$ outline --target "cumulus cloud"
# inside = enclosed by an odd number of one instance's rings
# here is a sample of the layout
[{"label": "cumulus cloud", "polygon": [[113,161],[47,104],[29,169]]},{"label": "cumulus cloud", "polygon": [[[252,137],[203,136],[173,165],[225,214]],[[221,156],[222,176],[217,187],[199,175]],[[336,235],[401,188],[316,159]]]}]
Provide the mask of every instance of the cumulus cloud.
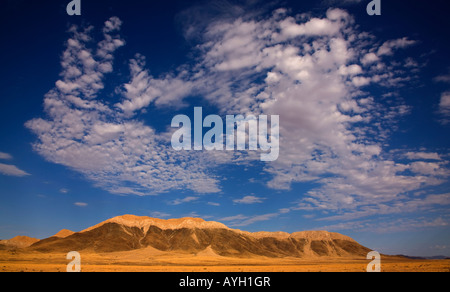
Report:
[{"label": "cumulus cloud", "polygon": [[75,206],[80,207],[86,207],[89,205],[87,203],[81,202],[78,202],[74,203]]},{"label": "cumulus cloud", "polygon": [[[105,23],[103,40],[98,43],[96,51],[88,48],[86,43],[91,40],[90,34],[92,27],[82,30],[76,27],[69,29],[73,36],[69,40],[61,61],[63,78],[56,83],[56,87],[45,95],[44,107],[49,119],[34,119],[25,124],[38,136],[39,141],[34,144],[34,149],[49,161],[67,166],[84,174],[88,178],[94,181],[96,185],[116,194],[152,195],[174,189],[190,189],[199,193],[213,193],[218,191],[217,180],[205,173],[204,166],[195,159],[196,153],[181,153],[173,150],[162,135],[157,135],[154,129],[138,121],[129,119],[97,98],[99,93],[104,87],[104,74],[110,72],[113,65],[113,53],[124,44],[118,34],[121,22],[117,17],[113,17]],[[125,98],[134,100],[142,98],[139,88],[131,90],[139,86],[132,82],[130,86],[124,86],[128,95]],[[138,77],[138,59],[130,64],[133,81]],[[126,112],[132,112],[136,107],[126,108]]]},{"label": "cumulus cloud", "polygon": [[450,221],[448,217],[440,216],[436,218],[427,218],[423,217],[417,218],[400,218],[393,220],[378,220],[376,223],[368,220],[347,222],[338,223],[336,224],[323,226],[317,229],[323,230],[327,230],[340,232],[350,230],[360,232],[365,232],[368,230],[381,234],[411,231],[415,231],[427,228],[449,227]]},{"label": "cumulus cloud", "polygon": [[443,117],[442,121],[444,124],[448,124],[450,120],[450,92],[446,92],[442,93],[439,106],[439,112]]},{"label": "cumulus cloud", "polygon": [[267,214],[251,216],[239,215],[222,218],[220,220],[224,222],[231,222],[227,225],[234,227],[241,227],[251,225],[255,223],[260,222],[267,221],[277,217],[281,214],[279,213],[271,213]]},{"label": "cumulus cloud", "polygon": [[372,52],[373,53],[368,53],[362,57],[361,61],[363,65],[368,65],[379,61],[380,59],[376,54]]},{"label": "cumulus cloud", "polygon": [[329,216],[319,219],[321,221],[347,221],[377,215],[388,215],[404,213],[414,213],[427,211],[433,208],[445,207],[450,205],[450,193],[445,193],[443,194],[436,194],[428,195],[412,198],[407,198],[403,196],[398,200],[389,204],[387,203],[380,203],[376,205],[368,206],[364,206],[355,211],[333,216]]},{"label": "cumulus cloud", "polygon": [[[22,177],[29,176],[30,174],[18,168],[17,166],[8,164],[0,163],[0,174],[6,175],[9,176]],[[8,153],[6,153],[0,152],[0,160],[11,160],[14,158]]]},{"label": "cumulus cloud", "polygon": [[0,163],[0,174],[6,175],[9,176],[13,176],[20,177],[29,176],[30,174],[18,168],[17,166],[13,165],[6,164]]},{"label": "cumulus cloud", "polygon": [[[449,124],[450,122],[450,91],[446,91],[441,94],[440,101],[438,107],[438,113],[440,117],[440,122],[445,125]],[[434,78],[433,81],[441,83],[450,84],[450,74],[443,74],[445,75],[440,75]]]},{"label": "cumulus cloud", "polygon": [[[44,106],[49,119],[35,119],[26,124],[39,138],[33,148],[50,161],[67,166],[82,173],[101,187],[113,193],[142,195],[157,194],[175,190],[190,190],[197,193],[220,193],[220,179],[213,170],[217,165],[254,162],[259,156],[244,152],[176,152],[168,144],[170,133],[158,133],[150,126],[134,118],[139,111],[149,107],[175,109],[186,105],[184,100],[191,95],[199,96],[220,110],[220,114],[280,115],[280,157],[276,162],[264,164],[264,172],[271,176],[266,186],[278,190],[289,190],[294,183],[314,182],[319,186],[304,194],[296,208],[301,210],[344,211],[356,210],[379,204],[398,202],[399,195],[444,182],[448,175],[447,164],[430,162],[425,155],[411,155],[416,161],[408,163],[400,161],[406,157],[392,157],[384,151],[399,119],[411,111],[400,98],[395,98],[395,90],[414,77],[399,64],[387,60],[400,50],[418,43],[406,37],[379,43],[370,34],[358,31],[352,16],[343,9],[329,9],[322,17],[305,14],[290,16],[284,8],[267,17],[236,17],[214,18],[194,31],[197,36],[196,56],[191,65],[183,64],[177,69],[157,77],[151,75],[144,56],[136,55],[130,62],[130,81],[116,88],[121,100],[110,106],[97,97],[104,87],[103,79],[113,66],[113,53],[125,44],[118,34],[121,22],[115,17],[107,21],[103,30],[104,40],[98,43],[95,51],[87,47],[93,27],[82,31],[74,26],[61,62],[63,68],[62,77],[45,97]],[[278,212],[251,218],[242,215],[238,224],[246,225],[276,217]],[[390,90],[392,95],[380,97],[363,90],[375,83]],[[171,202],[177,204],[195,201],[198,197],[191,196]],[[257,202],[257,198],[246,197],[235,203]],[[447,104],[444,97],[442,107]],[[194,27],[196,22],[186,27]]]},{"label": "cumulus cloud", "polygon": [[448,75],[441,75],[434,78],[434,81],[437,82],[450,83],[450,74],[446,74]]},{"label": "cumulus cloud", "polygon": [[[360,34],[352,29],[353,18],[346,12],[339,9],[330,9],[325,18],[311,18],[299,17],[300,23],[292,17],[283,17],[283,13],[276,13],[273,18],[257,23],[253,21],[245,22],[241,19],[213,25],[206,37],[204,65],[210,76],[224,85],[222,91],[228,93],[209,99],[225,110],[232,111],[235,104],[246,112],[278,114],[282,117],[281,132],[290,134],[281,136],[282,155],[276,162],[266,167],[266,171],[274,176],[267,186],[277,189],[289,189],[293,183],[317,180],[324,184],[322,188],[310,193],[311,201],[317,203],[317,208],[329,209],[345,207],[351,208],[356,201],[365,201],[375,193],[386,200],[393,199],[391,188],[395,186],[399,192],[419,187],[428,180],[425,176],[416,178],[398,174],[409,168],[381,158],[382,146],[371,137],[376,136],[381,137],[386,133],[375,135],[372,128],[365,134],[360,126],[356,132],[353,124],[373,123],[376,119],[385,124],[391,123],[397,117],[408,113],[408,108],[400,104],[389,112],[373,99],[355,96],[360,88],[374,81],[391,86],[392,74],[380,74],[377,68],[364,71],[358,61],[374,47],[355,49],[361,46]],[[384,43],[378,50],[381,56],[393,54],[398,48],[405,48],[415,43],[405,38]],[[239,71],[241,88],[226,91],[227,85],[223,80],[232,79],[228,74]],[[254,72],[266,72],[265,84],[253,81],[263,75]],[[243,51],[239,50],[241,45],[252,49]],[[247,92],[253,93],[257,98],[251,98]],[[271,32],[268,27],[280,28]],[[382,60],[378,57],[370,62]]]},{"label": "cumulus cloud", "polygon": [[[275,189],[289,189],[294,182],[319,181],[323,186],[308,193],[301,204],[303,209],[328,211],[342,209],[349,211],[362,206],[397,200],[397,194],[444,182],[448,174],[442,165],[430,165],[425,163],[401,164],[383,157],[383,137],[389,137],[389,129],[395,129],[394,119],[409,113],[409,108],[401,103],[388,109],[374,99],[360,96],[359,88],[374,82],[387,87],[399,86],[412,77],[397,67],[394,73],[393,66],[382,62],[384,57],[393,55],[398,50],[414,45],[415,41],[403,38],[385,42],[380,46],[363,46],[364,41],[370,43],[371,37],[352,29],[353,18],[343,10],[331,9],[323,19],[299,17],[300,23],[292,17],[282,18],[283,13],[276,13],[273,18],[260,23],[238,21],[222,23],[209,32],[205,66],[214,74],[220,74],[223,80],[228,77],[225,73],[238,70],[244,88],[228,92],[228,97],[213,99],[222,107],[232,111],[234,103],[246,111],[278,114],[282,117],[281,132],[290,134],[282,135],[280,160],[266,167],[266,171],[275,177],[267,185]],[[253,32],[240,43],[253,49],[243,54],[217,54],[227,44],[238,51],[235,39],[237,32],[246,30]],[[256,79],[255,72],[267,72],[264,85],[241,77],[250,76]],[[258,93],[256,102],[247,95],[249,91]],[[268,33],[268,27],[279,27],[278,31]],[[240,64],[235,66],[218,66],[212,64]],[[381,125],[377,130],[371,125]],[[411,170],[415,175],[405,174]],[[369,69],[362,68],[371,65]]]},{"label": "cumulus cloud", "polygon": [[394,40],[386,41],[378,50],[378,56],[381,56],[386,55],[390,56],[394,54],[395,50],[402,49],[406,48],[413,45],[417,43],[416,41],[412,40],[410,40],[406,37],[403,38]]},{"label": "cumulus cloud", "polygon": [[198,197],[197,197],[190,196],[186,197],[182,199],[177,199],[169,203],[172,205],[180,205],[184,203],[187,203],[196,201],[200,198]]},{"label": "cumulus cloud", "polygon": [[11,160],[12,158],[12,156],[10,154],[6,153],[0,152],[0,159],[5,160]]},{"label": "cumulus cloud", "polygon": [[334,35],[338,33],[340,29],[332,20],[325,18],[314,18],[305,23],[301,24],[297,24],[294,18],[290,17],[280,23],[280,27],[282,31],[282,35],[287,38],[302,36],[319,36],[326,35],[330,36]]},{"label": "cumulus cloud", "polygon": [[232,216],[221,218],[220,220],[224,222],[227,222],[239,220],[244,220],[248,218],[249,217],[241,214],[239,215]]},{"label": "cumulus cloud", "polygon": [[264,203],[262,202],[266,199],[265,198],[261,198],[254,196],[246,196],[241,199],[237,199],[233,200],[234,203],[239,204],[249,204]]},{"label": "cumulus cloud", "polygon": [[158,211],[155,211],[150,213],[150,216],[154,218],[167,218],[171,217],[171,214],[166,213]]},{"label": "cumulus cloud", "polygon": [[407,152],[405,155],[408,159],[413,160],[441,160],[441,158],[439,154],[438,153],[420,152]]},{"label": "cumulus cloud", "polygon": [[191,93],[193,85],[190,81],[183,80],[180,76],[177,77],[169,74],[163,78],[156,79],[149,74],[148,70],[145,69],[145,57],[138,54],[135,59],[130,61],[130,69],[132,77],[130,83],[125,84],[121,90],[120,88],[121,93],[125,98],[122,102],[116,105],[120,109],[127,115],[131,115],[136,112],[147,107],[152,103],[154,103],[159,106],[164,105],[170,105],[175,108],[180,107],[183,105],[181,101]]}]

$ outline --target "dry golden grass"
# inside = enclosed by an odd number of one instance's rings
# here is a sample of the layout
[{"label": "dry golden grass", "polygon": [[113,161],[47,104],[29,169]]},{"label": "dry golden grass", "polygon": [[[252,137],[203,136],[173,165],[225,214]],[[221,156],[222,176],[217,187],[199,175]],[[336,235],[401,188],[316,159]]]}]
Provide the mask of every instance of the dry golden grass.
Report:
[{"label": "dry golden grass", "polygon": [[[83,272],[365,272],[369,261],[364,259],[340,258],[323,258],[309,259],[287,258],[278,259],[259,257],[242,259],[217,256],[205,253],[196,255],[188,254],[175,254],[161,252],[150,248],[131,252],[119,252],[103,254],[98,254],[86,252],[81,252],[81,264]],[[34,252],[24,252],[0,251],[0,272],[65,272],[69,260],[66,260],[66,254],[45,254]],[[390,258],[382,258],[382,272],[450,272],[450,260],[413,260],[389,257]]]}]

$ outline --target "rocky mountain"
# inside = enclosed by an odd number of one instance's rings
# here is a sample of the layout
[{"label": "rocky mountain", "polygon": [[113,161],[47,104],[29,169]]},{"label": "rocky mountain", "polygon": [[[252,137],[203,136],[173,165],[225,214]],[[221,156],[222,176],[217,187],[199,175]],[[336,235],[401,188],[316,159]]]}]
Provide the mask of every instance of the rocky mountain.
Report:
[{"label": "rocky mountain", "polygon": [[63,229],[53,236],[54,237],[61,238],[65,238],[74,234],[76,232],[70,231],[72,230]]},{"label": "rocky mountain", "polygon": [[25,248],[30,246],[35,243],[39,241],[39,239],[32,238],[25,236],[18,236],[8,240],[0,240],[0,249],[8,249]]},{"label": "rocky mountain", "polygon": [[127,215],[113,218],[80,232],[72,234],[64,233],[68,237],[53,237],[34,243],[29,249],[45,253],[49,252],[90,251],[100,253],[137,250],[150,247],[165,252],[177,252],[197,254],[212,254],[221,256],[242,257],[262,256],[275,258],[280,257],[300,257],[298,258],[327,256],[340,257],[365,257],[370,250],[348,237],[340,234],[321,231],[300,232],[291,234],[280,232],[273,233],[269,232],[251,233],[229,228],[219,222],[210,222],[197,218],[189,218],[165,220],[146,217]]}]

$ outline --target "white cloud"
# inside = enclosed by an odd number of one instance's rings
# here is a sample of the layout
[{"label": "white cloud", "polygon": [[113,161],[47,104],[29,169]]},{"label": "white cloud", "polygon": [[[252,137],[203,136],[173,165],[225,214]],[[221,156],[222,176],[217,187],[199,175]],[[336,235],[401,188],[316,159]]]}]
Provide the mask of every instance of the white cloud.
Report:
[{"label": "white cloud", "polygon": [[157,105],[160,106],[170,105],[175,108],[183,107],[182,99],[190,95],[193,86],[191,82],[183,80],[181,77],[175,77],[171,75],[168,75],[160,79],[153,78],[145,68],[145,57],[136,54],[136,58],[130,61],[130,69],[132,76],[130,83],[124,85],[120,92],[126,99],[119,104],[115,105],[122,110],[128,115],[132,115],[136,111],[140,110],[147,107],[153,102]]},{"label": "white cloud", "polygon": [[386,55],[390,56],[394,54],[395,50],[402,49],[406,48],[413,45],[417,43],[417,41],[411,40],[410,40],[406,37],[403,38],[394,40],[386,41],[378,50],[377,54],[379,55],[377,56],[382,56]]},{"label": "white cloud", "polygon": [[364,55],[362,59],[361,60],[362,64],[367,66],[368,65],[379,61],[381,59],[374,53],[369,53],[365,55]]},{"label": "white cloud", "polygon": [[440,106],[442,110],[448,111],[450,108],[450,92],[446,92],[442,94],[441,99]]},{"label": "white cloud", "polygon": [[[113,193],[144,195],[163,193],[172,190],[189,190],[199,193],[216,193],[220,191],[220,178],[212,172],[221,164],[250,163],[258,157],[248,153],[220,152],[175,152],[168,144],[169,133],[157,133],[153,128],[133,118],[137,111],[150,107],[158,109],[163,107],[178,108],[184,105],[184,99],[194,93],[201,96],[224,114],[275,114],[281,117],[280,140],[280,157],[276,162],[265,165],[264,172],[273,178],[266,185],[277,190],[291,189],[292,184],[313,181],[319,186],[304,195],[297,207],[303,210],[349,211],[375,204],[398,202],[399,195],[444,182],[448,175],[443,164],[434,165],[417,163],[401,164],[384,152],[400,117],[409,113],[410,109],[399,97],[387,100],[362,91],[362,87],[372,82],[387,87],[394,97],[396,89],[413,78],[399,63],[382,61],[387,57],[416,43],[406,38],[387,41],[380,45],[372,35],[358,31],[350,14],[340,9],[329,9],[324,17],[314,17],[304,14],[293,17],[287,16],[287,10],[279,10],[270,17],[217,18],[203,27],[200,45],[196,46],[195,65],[182,65],[178,69],[156,78],[149,74],[142,56],[138,55],[130,63],[131,79],[117,90],[122,98],[113,109],[95,98],[103,88],[103,77],[112,65],[112,52],[124,44],[119,37],[110,35],[110,28],[119,26],[106,23],[105,40],[98,45],[97,54],[86,48],[86,41],[90,39],[88,31],[78,32],[75,28],[62,59],[63,79],[46,95],[44,106],[50,120],[36,119],[26,124],[38,135],[39,140],[34,146],[37,151],[50,161],[70,167],[84,174],[99,186]],[[252,218],[241,216],[240,225],[275,218],[274,213]],[[177,204],[192,201],[198,196],[172,201]]]},{"label": "white cloud", "polygon": [[232,216],[221,218],[220,221],[226,222],[238,220],[244,220],[248,218],[249,217],[241,214],[239,215]]},{"label": "white cloud", "polygon": [[[450,91],[446,91],[441,94],[439,106],[438,113],[440,116],[440,122],[445,125],[449,124],[450,122]],[[450,73],[438,76],[433,79],[436,82],[438,82],[450,84]]]},{"label": "white cloud", "polygon": [[29,176],[30,174],[20,169],[14,165],[11,165],[0,163],[0,174],[1,174],[9,176],[13,176],[20,177]]},{"label": "white cloud", "polygon": [[328,19],[313,18],[307,22],[303,24],[297,24],[294,18],[289,17],[280,24],[282,31],[282,35],[288,38],[296,37],[301,36],[315,36],[330,35],[334,35],[338,33],[341,28]]},{"label": "white cloud", "polygon": [[267,221],[279,216],[281,214],[279,213],[271,213],[267,214],[250,216],[246,216],[241,214],[233,216],[223,218],[219,219],[220,221],[225,222],[231,222],[227,225],[234,227],[239,227],[251,225],[255,223],[260,222]]},{"label": "white cloud", "polygon": [[11,160],[13,158],[10,154],[6,153],[0,152],[0,159],[5,160]]},{"label": "white cloud", "polygon": [[240,227],[245,226],[251,225],[255,223],[260,222],[267,221],[279,216],[279,213],[268,213],[270,214],[258,215],[245,218],[247,219],[242,220],[238,220],[231,223],[230,226]]},{"label": "white cloud", "polygon": [[75,206],[80,207],[86,207],[89,205],[87,203],[81,202],[78,202],[74,203]]},{"label": "white cloud", "polygon": [[441,158],[439,154],[437,153],[419,152],[407,152],[405,155],[408,159],[413,160],[441,160]]},{"label": "white cloud", "polygon": [[[426,211],[433,208],[440,207],[445,207],[450,205],[450,193],[445,193],[443,194],[434,194],[420,197],[408,198],[400,195],[398,200],[394,202],[381,202],[377,204],[369,204],[362,206],[357,206],[353,212],[344,213],[339,215],[329,216],[319,219],[321,221],[334,221],[338,220],[342,221],[352,220],[377,215],[383,215],[416,213]],[[303,209],[301,206],[299,209]]]},{"label": "white cloud", "polygon": [[85,43],[91,40],[89,33],[93,30],[93,27],[86,28],[83,32],[79,32],[77,26],[72,26],[70,31],[75,36],[67,41],[67,48],[63,55],[61,64],[64,69],[62,75],[63,79],[56,82],[56,88],[62,93],[80,99],[84,98],[88,100],[94,99],[99,91],[104,88],[102,80],[105,73],[110,73],[112,70],[112,53],[126,43],[119,37],[111,35],[120,29],[121,22],[118,18],[113,17],[105,23],[104,34],[104,40],[98,43],[96,52],[87,48]]},{"label": "white cloud", "polygon": [[[114,17],[106,22],[104,30],[104,40],[98,43],[96,54],[86,47],[86,42],[91,40],[89,33],[93,28],[89,28],[81,32],[77,27],[70,28],[73,36],[67,43],[67,48],[63,55],[61,63],[63,68],[61,75],[63,79],[45,96],[44,107],[49,119],[34,119],[25,124],[40,138],[33,148],[49,161],[67,166],[84,174],[98,186],[116,194],[152,195],[175,189],[190,189],[199,193],[214,193],[219,191],[216,178],[205,174],[206,163],[198,163],[199,153],[183,153],[174,151],[167,142],[164,134],[156,135],[155,130],[141,122],[131,120],[95,98],[103,88],[104,70],[99,65],[113,66],[113,53],[125,43],[115,34],[120,26],[120,21]],[[142,73],[137,60],[131,63],[132,79]],[[136,103],[135,97],[139,100],[139,93],[129,91],[128,99]],[[126,111],[130,113],[139,108],[134,105]],[[165,103],[169,97],[165,96],[161,104]],[[164,88],[165,92],[170,92],[170,88]]]},{"label": "white cloud", "polygon": [[434,78],[434,81],[437,82],[450,83],[450,74],[446,74],[448,75],[441,75]]},{"label": "white cloud", "polygon": [[[399,49],[404,49],[416,43],[406,38],[389,41],[377,46],[372,36],[359,32],[353,28],[353,18],[346,12],[339,9],[329,9],[326,18],[313,18],[303,15],[296,17],[286,17],[284,12],[276,13],[273,18],[260,21],[220,20],[212,24],[204,40],[202,66],[197,75],[202,77],[205,98],[219,107],[225,113],[237,111],[255,113],[278,114],[282,117],[281,130],[281,154],[279,160],[265,167],[266,172],[273,175],[273,179],[267,183],[269,187],[282,190],[287,189],[295,182],[317,181],[323,186],[307,194],[304,202],[309,208],[323,210],[351,209],[367,204],[395,201],[398,194],[445,181],[446,173],[442,171],[432,173],[421,165],[403,165],[384,157],[383,146],[391,131],[395,129],[395,120],[409,113],[411,108],[401,103],[385,107],[374,98],[365,96],[359,88],[374,82],[381,86],[398,87],[413,77],[394,63],[384,63],[381,56],[391,56]],[[417,176],[405,175],[406,170],[416,171]],[[238,66],[221,66],[218,71],[218,64],[241,64]],[[261,77],[265,82],[254,81]],[[240,49],[242,45],[252,50]],[[279,27],[280,31],[270,29]],[[355,128],[354,123],[361,123]]]},{"label": "white cloud", "polygon": [[246,196],[241,199],[237,199],[233,200],[234,203],[239,204],[249,204],[264,203],[262,202],[266,199],[264,198],[262,198],[253,196]]},{"label": "white cloud", "polygon": [[439,106],[439,112],[443,117],[443,118],[442,122],[445,124],[449,123],[450,119],[450,92],[445,92],[443,93],[442,93]]},{"label": "white cloud", "polygon": [[342,75],[347,75],[352,76],[360,74],[363,72],[361,66],[355,64],[348,66],[342,65],[339,69],[339,73]]},{"label": "white cloud", "polygon": [[[282,118],[282,132],[290,135],[282,135],[280,159],[265,169],[275,176],[267,185],[276,189],[289,189],[292,183],[316,180],[324,186],[308,194],[310,207],[325,210],[341,208],[351,209],[360,204],[366,204],[374,197],[381,201],[395,201],[395,194],[419,188],[425,184],[433,185],[442,180],[430,178],[429,175],[445,175],[445,173],[427,171],[423,176],[414,177],[400,174],[408,168],[418,173],[426,171],[426,167],[399,165],[392,161],[382,159],[383,147],[371,137],[387,137],[387,130],[379,128],[380,134],[375,134],[373,127],[367,126],[368,133],[363,132],[364,127],[353,128],[351,124],[359,122],[377,124],[376,120],[387,126],[391,126],[396,117],[407,114],[410,110],[405,105],[399,105],[389,110],[375,103],[374,99],[358,99],[356,94],[359,87],[367,85],[373,80],[381,85],[397,86],[408,77],[396,77],[390,73],[378,73],[384,66],[377,66],[372,69],[364,70],[357,62],[362,59],[362,65],[382,61],[375,53],[369,54],[365,48],[356,49],[360,43],[350,40],[356,40],[359,33],[349,28],[352,20],[349,15],[338,10],[330,10],[327,14],[327,19],[306,20],[298,25],[293,17],[280,21],[280,26],[284,31],[282,39],[274,33],[269,41],[254,40],[254,45],[262,46],[257,52],[263,51],[263,60],[256,52],[252,60],[261,62],[251,65],[259,70],[270,69],[263,85],[254,83],[247,86],[260,92],[258,96],[262,101],[254,106],[243,90],[233,92],[233,103],[239,104],[245,109],[279,114]],[[381,56],[394,54],[397,49],[405,48],[415,43],[406,38],[386,42],[376,50]],[[316,41],[295,43],[295,38],[308,35],[307,29],[321,37]],[[227,23],[231,30],[238,29],[242,22]],[[333,23],[331,15],[339,15],[343,21]],[[220,43],[220,35],[226,36],[226,32],[215,36],[214,41]],[[247,67],[243,66],[240,75],[245,77]],[[287,38],[296,45],[282,43]],[[227,101],[219,104],[229,110]],[[266,29],[269,25],[263,23],[259,26]],[[323,175],[333,175],[324,179]]]},{"label": "white cloud", "polygon": [[410,166],[412,171],[415,173],[420,174],[437,176],[441,175],[445,176],[446,172],[445,170],[441,168],[441,164],[421,161],[416,161],[418,162],[412,162]]},{"label": "white cloud", "polygon": [[[122,22],[118,17],[111,17],[110,19],[106,21],[104,25],[103,32],[106,34],[113,32],[120,29]],[[107,45],[106,47],[108,47]]]},{"label": "white cloud", "polygon": [[355,77],[352,79],[352,83],[357,87],[360,87],[368,85],[371,83],[371,78],[363,77]]},{"label": "white cloud", "polygon": [[167,218],[171,217],[171,214],[166,213],[158,211],[155,211],[150,213],[150,216],[154,218]]},{"label": "white cloud", "polygon": [[[31,175],[17,167],[18,166],[13,165],[0,163],[0,174],[1,174],[9,176],[13,176],[20,177],[28,176]],[[13,159],[12,155],[11,155],[7,153],[0,152],[0,160],[11,160]]]},{"label": "white cloud", "polygon": [[177,199],[169,203],[172,205],[180,205],[184,203],[187,203],[196,201],[200,198],[198,197],[197,197],[190,196],[186,197],[182,199]]},{"label": "white cloud", "polygon": [[360,221],[344,222],[331,225],[323,226],[317,229],[335,231],[351,230],[354,232],[368,232],[366,231],[375,232],[380,234],[401,232],[410,231],[415,231],[420,230],[426,228],[432,228],[445,227],[449,226],[450,222],[449,218],[444,217],[430,218],[426,218],[421,217],[417,218],[401,218],[387,221],[383,220],[379,220],[375,222],[367,220]]}]

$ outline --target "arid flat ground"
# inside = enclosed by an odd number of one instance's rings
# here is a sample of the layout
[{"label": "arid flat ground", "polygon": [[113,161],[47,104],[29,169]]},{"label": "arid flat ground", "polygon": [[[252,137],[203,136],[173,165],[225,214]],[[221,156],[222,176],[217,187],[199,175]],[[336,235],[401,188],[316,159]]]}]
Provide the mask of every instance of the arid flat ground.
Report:
[{"label": "arid flat ground", "polygon": [[[365,272],[369,261],[364,259],[330,258],[309,259],[287,258],[278,259],[259,257],[247,259],[221,257],[216,255],[200,254],[195,255],[189,254],[174,254],[159,252],[152,249],[145,249],[140,251],[98,254],[86,252],[81,252],[81,264],[82,272]],[[71,261],[66,260],[66,254],[47,254],[31,252],[0,251],[0,272],[65,272],[67,264]],[[413,260],[389,257],[381,260],[381,268],[383,272],[450,272],[450,260]]]}]

